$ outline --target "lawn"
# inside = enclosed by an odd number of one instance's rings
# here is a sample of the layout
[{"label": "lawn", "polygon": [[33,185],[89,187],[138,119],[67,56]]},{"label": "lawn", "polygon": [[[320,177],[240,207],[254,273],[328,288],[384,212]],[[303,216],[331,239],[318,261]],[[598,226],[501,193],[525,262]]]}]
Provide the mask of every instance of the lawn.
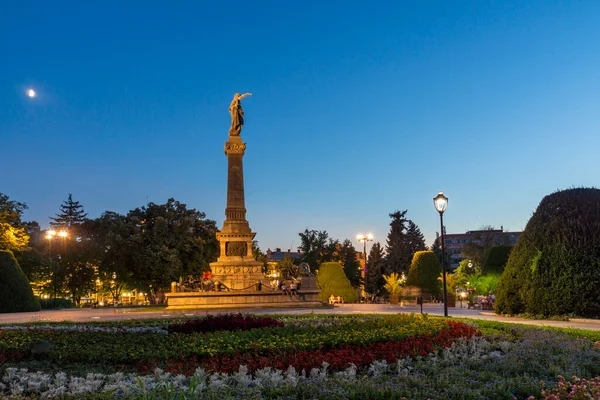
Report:
[{"label": "lawn", "polygon": [[600,381],[573,381],[573,377],[588,379],[600,376],[599,332],[525,326],[486,321],[456,320],[416,315],[275,316],[229,315],[167,321],[160,319],[113,322],[14,325],[0,327],[0,395],[5,397],[185,399],[202,398],[276,399],[280,398],[355,399],[510,399],[546,398],[579,390],[600,396]]}]

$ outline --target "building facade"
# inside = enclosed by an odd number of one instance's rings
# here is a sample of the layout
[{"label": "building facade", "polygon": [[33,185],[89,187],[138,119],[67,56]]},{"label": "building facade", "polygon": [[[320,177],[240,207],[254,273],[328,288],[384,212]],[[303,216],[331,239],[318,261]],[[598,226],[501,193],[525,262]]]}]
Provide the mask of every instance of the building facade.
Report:
[{"label": "building facade", "polygon": [[450,268],[452,270],[458,267],[460,262],[465,258],[462,255],[462,249],[466,244],[473,243],[482,245],[487,242],[493,246],[505,245],[514,246],[523,232],[504,232],[503,227],[499,229],[485,230],[475,230],[460,234],[444,234],[444,244],[446,253],[449,254],[452,261]]}]

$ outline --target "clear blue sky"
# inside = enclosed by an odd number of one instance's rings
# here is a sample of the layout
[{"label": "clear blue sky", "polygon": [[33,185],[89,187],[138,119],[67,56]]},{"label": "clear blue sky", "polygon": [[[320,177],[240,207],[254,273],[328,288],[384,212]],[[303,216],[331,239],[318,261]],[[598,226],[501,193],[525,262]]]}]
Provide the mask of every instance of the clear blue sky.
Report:
[{"label": "clear blue sky", "polygon": [[[0,13],[0,132],[2,160],[0,191],[29,205],[25,219],[39,221],[43,228],[70,192],[93,218],[108,210],[124,213],[149,201],[163,204],[170,196],[204,212],[222,226],[225,205],[227,160],[222,151],[230,123],[227,107],[234,92],[253,92],[253,97],[243,100],[247,123],[243,129],[247,217],[263,249],[298,247],[298,233],[306,228],[328,231],[335,239],[354,238],[357,232],[371,232],[383,243],[389,229],[389,212],[405,208],[431,243],[440,224],[431,199],[442,189],[450,199],[445,221],[448,232],[457,233],[487,225],[521,231],[543,195],[573,186],[597,186],[600,179],[600,2],[596,1],[387,1],[277,1],[177,2],[139,1],[5,2]],[[24,95],[30,86],[39,93],[33,100]]]}]

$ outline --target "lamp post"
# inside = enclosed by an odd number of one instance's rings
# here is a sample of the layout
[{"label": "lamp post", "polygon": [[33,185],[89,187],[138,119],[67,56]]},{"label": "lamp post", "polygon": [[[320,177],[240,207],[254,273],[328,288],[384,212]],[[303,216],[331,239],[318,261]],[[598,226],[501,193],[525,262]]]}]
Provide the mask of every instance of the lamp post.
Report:
[{"label": "lamp post", "polygon": [[373,237],[374,238],[372,234],[363,235],[359,233],[357,236],[357,240],[360,244],[362,241],[364,245],[363,250],[363,254],[365,262],[365,266],[363,270],[364,273],[366,271],[367,255],[366,250],[366,246],[368,241],[373,241]]},{"label": "lamp post", "polygon": [[364,267],[362,271],[363,281],[363,286],[361,296],[366,297],[366,293],[364,289],[364,280],[366,275],[367,261],[367,255],[366,250],[367,242],[369,241],[373,241],[373,235],[371,234],[363,235],[359,233],[356,238],[359,243],[363,241],[363,251],[364,263]]},{"label": "lamp post", "polygon": [[49,244],[49,256],[52,261],[53,269],[53,308],[55,308],[56,304],[57,285],[56,278],[57,270],[56,272],[57,267],[52,259],[52,243],[53,239],[57,236],[61,237],[63,241],[63,254],[66,248],[66,239],[68,235],[67,231],[63,230],[57,232],[54,230],[48,230],[46,234],[46,238]]},{"label": "lamp post", "polygon": [[443,192],[439,192],[437,196],[433,200],[435,209],[439,212],[440,216],[441,232],[441,238],[442,260],[442,268],[443,294],[444,312],[444,316],[447,317],[448,315],[447,302],[446,274],[445,259],[444,236],[443,213],[447,209],[448,203],[448,198],[444,196]]}]

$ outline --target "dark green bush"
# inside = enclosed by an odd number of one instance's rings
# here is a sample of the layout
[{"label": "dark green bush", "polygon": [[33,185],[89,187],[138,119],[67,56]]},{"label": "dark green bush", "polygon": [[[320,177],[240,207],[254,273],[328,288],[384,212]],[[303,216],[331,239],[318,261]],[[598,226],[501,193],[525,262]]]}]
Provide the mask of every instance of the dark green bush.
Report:
[{"label": "dark green bush", "polygon": [[599,294],[600,280],[600,190],[593,188],[578,188],[556,192],[545,197],[540,203],[510,255],[507,265],[501,277],[497,293],[496,312],[513,314],[526,313],[548,316],[572,314],[589,317],[600,317],[600,298]]},{"label": "dark green bush", "polygon": [[40,305],[38,300],[34,297],[32,289],[24,273],[21,269],[14,256],[10,251],[0,250],[0,312],[4,313],[15,312],[23,312],[40,311]]},{"label": "dark green bush", "polygon": [[442,289],[442,282],[437,279],[441,276],[442,270],[437,257],[433,251],[419,251],[414,254],[408,274],[407,279],[407,286],[416,286],[420,288],[424,291],[432,295],[437,295],[441,293]]},{"label": "dark green bush", "polygon": [[327,262],[320,265],[317,275],[317,285],[321,291],[319,295],[321,301],[327,302],[330,296],[340,296],[343,298],[345,303],[352,303],[357,301],[357,295],[355,290],[352,286],[345,273],[341,264],[337,262]]},{"label": "dark green bush", "polygon": [[485,263],[483,267],[483,274],[502,274],[507,263],[513,246],[500,245],[492,247],[489,252]]},{"label": "dark green bush", "polygon": [[70,300],[62,298],[58,298],[54,299],[51,298],[47,299],[38,299],[42,309],[54,309],[73,308],[75,307],[74,303]]}]

